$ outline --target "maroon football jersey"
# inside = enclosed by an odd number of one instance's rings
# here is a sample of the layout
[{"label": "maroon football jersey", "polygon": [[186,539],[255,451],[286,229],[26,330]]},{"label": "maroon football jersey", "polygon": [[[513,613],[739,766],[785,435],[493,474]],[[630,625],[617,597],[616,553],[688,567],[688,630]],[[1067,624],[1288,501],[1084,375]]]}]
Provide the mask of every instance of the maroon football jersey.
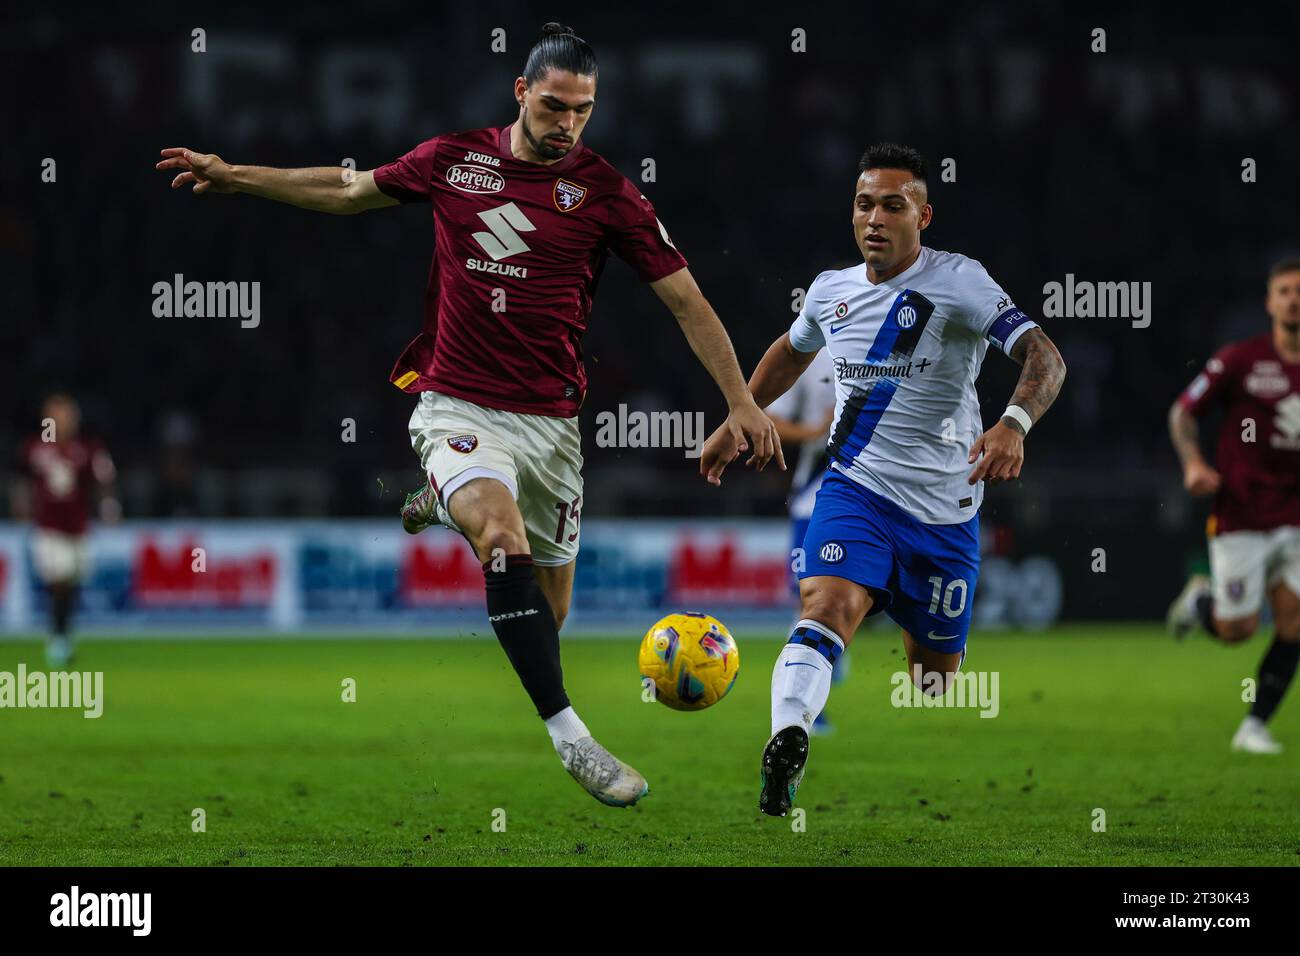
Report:
[{"label": "maroon football jersey", "polygon": [[1242,530],[1268,530],[1285,525],[1300,526],[1300,363],[1284,362],[1275,349],[1270,333],[1223,347],[1178,399],[1196,417],[1217,403],[1226,413],[1220,430],[1215,466],[1223,478],[1214,506],[1214,533]]},{"label": "maroon football jersey", "polygon": [[391,381],[408,392],[436,391],[497,409],[561,417],[576,416],[587,385],[580,345],[600,275],[610,250],[626,261],[649,283],[686,266],[641,190],[579,140],[564,158],[549,166],[514,159],[510,149],[510,125],[439,136],[420,144],[401,158],[373,171],[379,190],[403,202],[430,201],[435,224],[435,244],[426,297],[423,331],[408,345],[392,372]]},{"label": "maroon football jersey", "polygon": [[31,481],[33,520],[38,527],[75,535],[83,534],[88,526],[94,485],[111,483],[115,475],[114,465],[106,449],[97,441],[78,438],[47,443],[34,436],[24,444],[20,452],[20,462]]}]

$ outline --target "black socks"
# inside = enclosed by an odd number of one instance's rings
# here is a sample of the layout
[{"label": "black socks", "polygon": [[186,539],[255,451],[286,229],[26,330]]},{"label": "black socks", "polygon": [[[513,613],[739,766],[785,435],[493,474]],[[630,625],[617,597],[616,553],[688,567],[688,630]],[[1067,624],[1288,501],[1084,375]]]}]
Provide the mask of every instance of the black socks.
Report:
[{"label": "black socks", "polygon": [[66,636],[69,630],[72,611],[76,593],[75,587],[70,584],[60,583],[49,586],[49,593],[51,620],[53,633],[60,637]]},{"label": "black socks", "polygon": [[1203,628],[1212,636],[1218,637],[1217,631],[1214,620],[1213,607],[1214,603],[1212,595],[1207,592],[1196,597],[1195,608],[1198,619]]},{"label": "black socks", "polygon": [[1260,664],[1256,698],[1251,707],[1250,714],[1262,721],[1267,722],[1279,705],[1297,670],[1297,663],[1300,659],[1300,643],[1285,643],[1275,636],[1274,640]]},{"label": "black socks", "polygon": [[493,570],[496,559],[483,563],[489,620],[508,658],[541,717],[546,720],[571,705],[563,687],[558,631],[552,610],[536,579],[531,556],[527,554],[505,555],[503,570]]}]

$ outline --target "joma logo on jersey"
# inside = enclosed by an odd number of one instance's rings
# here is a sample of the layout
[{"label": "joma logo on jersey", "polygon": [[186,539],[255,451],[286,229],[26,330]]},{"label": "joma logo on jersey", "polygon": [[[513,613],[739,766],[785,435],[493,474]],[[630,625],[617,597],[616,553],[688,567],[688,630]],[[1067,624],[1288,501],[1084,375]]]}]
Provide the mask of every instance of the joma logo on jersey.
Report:
[{"label": "joma logo on jersey", "polygon": [[471,151],[465,154],[462,162],[474,163],[496,167],[500,167],[500,160],[501,159],[477,152]]},{"label": "joma logo on jersey", "polygon": [[458,164],[449,167],[446,174],[446,180],[448,184],[461,191],[478,194],[502,192],[506,183],[499,173],[481,166],[470,164]]},{"label": "joma logo on jersey", "polygon": [[583,202],[588,192],[586,188],[563,179],[558,179],[553,188],[553,198],[556,208],[563,212],[568,212],[577,209]]}]

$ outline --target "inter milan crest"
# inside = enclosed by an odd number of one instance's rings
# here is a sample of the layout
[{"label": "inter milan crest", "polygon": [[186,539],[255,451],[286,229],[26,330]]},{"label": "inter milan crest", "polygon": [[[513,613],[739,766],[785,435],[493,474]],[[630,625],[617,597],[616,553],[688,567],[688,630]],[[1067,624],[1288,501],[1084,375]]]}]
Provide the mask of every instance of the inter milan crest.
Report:
[{"label": "inter milan crest", "polygon": [[553,189],[553,200],[556,208],[563,212],[569,212],[578,208],[584,200],[587,194],[588,189],[563,179],[558,179],[555,183]]},{"label": "inter milan crest", "polygon": [[845,552],[843,547],[839,542],[829,541],[824,544],[819,552],[819,556],[823,562],[830,564],[835,564],[841,562],[845,556]]},{"label": "inter milan crest", "polygon": [[470,453],[476,449],[478,443],[477,436],[470,434],[449,437],[447,440],[449,446],[455,451],[466,454]]}]

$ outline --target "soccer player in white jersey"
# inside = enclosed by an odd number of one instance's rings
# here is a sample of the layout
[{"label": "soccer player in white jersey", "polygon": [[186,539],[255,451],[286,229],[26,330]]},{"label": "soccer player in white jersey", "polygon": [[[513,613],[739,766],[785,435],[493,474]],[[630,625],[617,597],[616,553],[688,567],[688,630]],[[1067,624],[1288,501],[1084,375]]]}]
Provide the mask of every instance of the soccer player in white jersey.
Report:
[{"label": "soccer player in white jersey", "polygon": [[[794,469],[788,501],[788,511],[791,521],[791,551],[793,556],[802,553],[805,535],[814,509],[815,498],[827,466],[827,443],[836,405],[834,373],[829,352],[819,349],[809,366],[792,387],[765,409],[783,445],[798,448],[798,462]],[[829,734],[834,729],[824,709],[815,719],[810,732],[813,736]],[[832,685],[839,685],[847,675],[848,653],[837,658],[833,666]],[[799,589],[797,577],[791,578],[796,597]]]},{"label": "soccer player in white jersey", "polygon": [[[983,496],[982,484],[1014,479],[1022,472],[1024,436],[1050,406],[1061,388],[1066,369],[1057,348],[974,259],[921,246],[921,233],[932,221],[923,158],[912,148],[882,143],[863,154],[853,199],[852,229],[865,264],[818,275],[793,326],[770,346],[748,383],[758,405],[765,408],[792,386],[823,346],[829,351],[836,378],[837,407],[827,452],[830,460],[805,539],[805,568],[800,574],[801,616],[773,668],[771,736],[762,754],[760,811],[777,817],[789,813],[806,764],[810,727],[828,699],[832,666],[866,615],[885,611],[901,628],[912,679],[926,692],[945,692],[964,657],[979,562],[978,510]],[[982,430],[975,382],[989,342],[1024,366],[1010,404],[990,430]],[[742,448],[728,429],[721,427],[705,442],[700,471],[714,485]]]}]

